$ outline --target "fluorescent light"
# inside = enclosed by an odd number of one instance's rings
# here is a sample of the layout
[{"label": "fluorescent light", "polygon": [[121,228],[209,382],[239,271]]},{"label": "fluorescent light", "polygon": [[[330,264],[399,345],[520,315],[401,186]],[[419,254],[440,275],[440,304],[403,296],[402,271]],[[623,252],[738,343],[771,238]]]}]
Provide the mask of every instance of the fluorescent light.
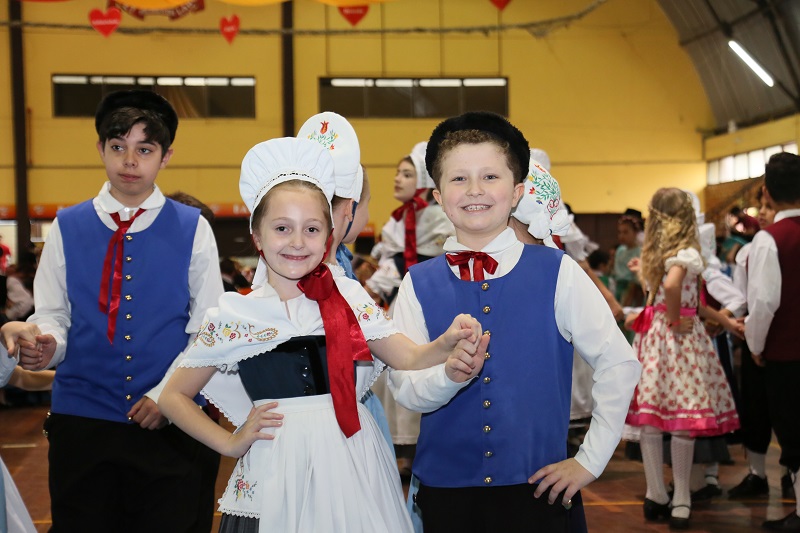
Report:
[{"label": "fluorescent light", "polygon": [[186,86],[205,86],[205,78],[199,77],[187,77],[183,79]]},{"label": "fluorescent light", "polygon": [[412,87],[413,83],[411,79],[376,79],[375,82],[376,87]]},{"label": "fluorescent light", "polygon": [[422,87],[459,87],[463,84],[460,79],[420,79],[418,84]]},{"label": "fluorescent light", "polygon": [[745,49],[734,40],[730,40],[728,44],[731,49],[749,66],[751,70],[757,74],[761,78],[764,83],[770,87],[774,87],[774,80],[749,54]]},{"label": "fluorescent light", "polygon": [[163,86],[179,86],[183,85],[183,79],[180,77],[157,77],[157,84]]},{"label": "fluorescent light", "polygon": [[255,86],[256,82],[255,78],[231,78],[231,85],[237,87],[251,87]]},{"label": "fluorescent light", "polygon": [[103,82],[107,84],[130,85],[134,85],[136,80],[132,77],[104,77]]},{"label": "fluorescent light", "polygon": [[367,85],[367,80],[362,78],[334,78],[330,80],[331,86],[336,87],[363,87]]},{"label": "fluorescent light", "polygon": [[101,76],[91,76],[88,81],[92,84],[98,84],[102,85],[103,83],[103,77]]},{"label": "fluorescent light", "polygon": [[211,86],[229,86],[230,82],[229,78],[225,77],[209,77],[205,79],[206,85]]},{"label": "fluorescent light", "polygon": [[139,85],[154,85],[155,83],[155,78],[153,77],[139,77],[137,81]]},{"label": "fluorescent light", "polygon": [[463,85],[466,87],[477,87],[494,86],[498,86],[502,87],[507,85],[507,80],[503,78],[468,78],[463,80]]},{"label": "fluorescent light", "polygon": [[87,84],[88,79],[87,76],[77,76],[61,75],[57,75],[52,77],[53,83],[60,84]]}]

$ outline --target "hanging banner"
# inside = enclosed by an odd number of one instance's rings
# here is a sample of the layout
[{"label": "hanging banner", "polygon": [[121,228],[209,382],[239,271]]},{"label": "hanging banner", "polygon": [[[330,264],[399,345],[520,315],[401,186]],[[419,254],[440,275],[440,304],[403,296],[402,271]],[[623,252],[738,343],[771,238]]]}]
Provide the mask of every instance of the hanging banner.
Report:
[{"label": "hanging banner", "polygon": [[234,38],[238,35],[240,27],[240,21],[238,16],[235,14],[228,18],[222,17],[220,20],[220,32],[228,43],[232,44]]},{"label": "hanging banner", "polygon": [[510,2],[512,0],[490,0],[493,5],[498,9],[502,11]]},{"label": "hanging banner", "polygon": [[89,14],[89,19],[91,26],[105,37],[107,37],[113,33],[121,23],[121,14],[120,10],[114,7],[110,7],[104,12],[99,9],[92,9]]},{"label": "hanging banner", "polygon": [[352,26],[356,26],[364,17],[367,13],[369,9],[368,5],[359,6],[337,7],[342,16],[349,21]]},{"label": "hanging banner", "polygon": [[135,0],[130,0],[127,4],[122,1],[112,0],[108,0],[108,7],[114,7],[138,19],[142,20],[147,16],[165,16],[170,20],[177,20],[189,14],[204,10],[204,0],[190,0],[180,5],[170,7],[154,9],[142,7],[135,6],[140,3]]}]

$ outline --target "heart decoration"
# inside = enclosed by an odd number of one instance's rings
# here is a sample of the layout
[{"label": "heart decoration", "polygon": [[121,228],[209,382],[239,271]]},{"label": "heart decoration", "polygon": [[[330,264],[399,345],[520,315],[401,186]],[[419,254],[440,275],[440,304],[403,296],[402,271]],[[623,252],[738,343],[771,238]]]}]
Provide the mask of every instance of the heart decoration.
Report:
[{"label": "heart decoration", "polygon": [[103,12],[99,9],[93,9],[89,14],[89,20],[92,27],[104,36],[107,37],[115,31],[120,24],[121,20],[121,12],[118,8],[112,7]]},{"label": "heart decoration", "polygon": [[369,5],[364,5],[360,6],[356,6],[338,7],[339,11],[343,17],[349,21],[352,26],[356,26],[364,17],[367,13],[369,9]]},{"label": "heart decoration", "polygon": [[220,20],[220,32],[228,43],[231,44],[236,36],[238,35],[240,27],[240,21],[238,16],[234,14],[229,18],[222,17]]},{"label": "heart decoration", "polygon": [[498,9],[502,11],[510,2],[512,0],[490,0],[493,5]]}]

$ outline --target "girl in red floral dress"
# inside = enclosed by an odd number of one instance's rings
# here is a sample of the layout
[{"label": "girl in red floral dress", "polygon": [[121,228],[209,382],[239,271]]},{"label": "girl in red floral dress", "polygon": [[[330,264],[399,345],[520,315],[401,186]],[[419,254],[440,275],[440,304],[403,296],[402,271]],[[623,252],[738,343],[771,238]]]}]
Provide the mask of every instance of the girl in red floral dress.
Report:
[{"label": "girl in red floral dress", "polygon": [[[720,435],[738,429],[739,423],[730,389],[711,340],[699,318],[712,318],[735,333],[740,332],[741,325],[709,308],[699,305],[699,277],[705,266],[701,256],[694,210],[689,195],[678,188],[661,188],[652,197],[641,259],[641,277],[645,286],[649,287],[648,305],[633,326],[637,333],[633,346],[643,367],[641,376],[626,422],[641,427],[641,448],[647,485],[644,512],[646,520],[668,519],[672,529],[688,529],[691,505],[689,484],[695,437]],[[665,486],[663,474],[663,432],[672,433],[671,452],[673,472],[674,493],[671,503]]]}]

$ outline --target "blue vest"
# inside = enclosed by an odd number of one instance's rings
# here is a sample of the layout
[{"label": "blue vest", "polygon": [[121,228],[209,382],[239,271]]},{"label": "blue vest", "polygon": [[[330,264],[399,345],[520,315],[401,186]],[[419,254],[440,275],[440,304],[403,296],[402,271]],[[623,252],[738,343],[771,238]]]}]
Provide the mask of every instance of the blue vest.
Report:
[{"label": "blue vest", "polygon": [[570,409],[573,348],[559,333],[554,314],[555,289],[563,252],[540,246],[525,246],[519,263],[505,276],[482,282],[462,281],[454,276],[443,255],[410,268],[416,294],[422,308],[430,338],[435,338],[444,332],[457,313],[469,313],[480,320],[484,330],[492,333],[482,373],[442,408],[423,415],[413,470],[424,485],[444,488],[512,485],[527,483],[527,478],[543,466],[565,459]]},{"label": "blue vest", "polygon": [[108,316],[99,310],[99,290],[107,247],[114,232],[103,224],[90,201],[59,211],[58,215],[66,263],[67,296],[71,307],[71,318],[65,359],[58,367],[53,387],[52,412],[128,423],[127,412],[147,392],[160,382],[174,359],[187,346],[189,335],[185,332],[190,310],[189,269],[200,210],[167,200],[154,222],[144,231],[127,235],[123,243],[122,289],[113,344],[107,338]]}]

